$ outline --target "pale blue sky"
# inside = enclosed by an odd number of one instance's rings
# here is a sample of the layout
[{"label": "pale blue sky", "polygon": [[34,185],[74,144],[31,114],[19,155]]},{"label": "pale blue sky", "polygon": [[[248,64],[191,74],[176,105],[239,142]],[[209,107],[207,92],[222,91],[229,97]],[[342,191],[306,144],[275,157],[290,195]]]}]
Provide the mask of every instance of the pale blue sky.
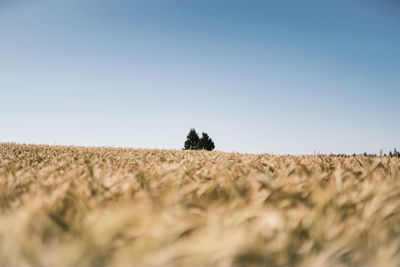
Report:
[{"label": "pale blue sky", "polygon": [[112,0],[70,0],[0,1],[0,141],[7,142],[155,148],[182,148],[187,133],[191,127],[208,133],[215,141],[217,150],[238,152],[291,154],[368,152],[373,153],[400,147],[399,105],[400,91],[400,3],[393,0],[337,0],[333,1],[247,0],[237,1],[229,0]]}]

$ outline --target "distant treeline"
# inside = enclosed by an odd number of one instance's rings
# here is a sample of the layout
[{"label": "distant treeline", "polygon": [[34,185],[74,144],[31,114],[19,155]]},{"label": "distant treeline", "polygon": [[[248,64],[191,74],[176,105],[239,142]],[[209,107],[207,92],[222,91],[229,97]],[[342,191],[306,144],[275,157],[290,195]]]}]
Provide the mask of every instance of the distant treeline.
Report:
[{"label": "distant treeline", "polygon": [[395,149],[394,148],[394,152],[390,151],[389,152],[388,154],[384,153],[384,154],[381,153],[380,155],[374,154],[369,154],[365,152],[360,154],[357,154],[355,153],[351,155],[345,154],[335,154],[333,153],[329,154],[329,156],[342,157],[358,156],[371,157],[395,157],[400,158],[400,152]]}]

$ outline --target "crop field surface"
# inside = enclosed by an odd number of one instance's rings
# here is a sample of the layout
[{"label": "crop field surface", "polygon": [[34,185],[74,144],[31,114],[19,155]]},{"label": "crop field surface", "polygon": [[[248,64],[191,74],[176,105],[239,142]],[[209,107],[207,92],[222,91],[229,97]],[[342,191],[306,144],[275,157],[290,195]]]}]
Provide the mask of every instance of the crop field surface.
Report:
[{"label": "crop field surface", "polygon": [[283,156],[197,151],[161,150],[25,145],[2,143],[0,149],[0,266],[254,266],[400,266],[400,159],[387,157]]}]

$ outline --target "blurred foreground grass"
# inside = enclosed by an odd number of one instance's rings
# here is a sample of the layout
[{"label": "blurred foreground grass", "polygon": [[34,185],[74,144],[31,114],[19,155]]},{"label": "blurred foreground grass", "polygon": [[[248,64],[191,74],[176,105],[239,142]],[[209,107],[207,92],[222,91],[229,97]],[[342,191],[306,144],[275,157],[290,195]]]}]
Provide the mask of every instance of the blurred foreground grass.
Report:
[{"label": "blurred foreground grass", "polygon": [[0,266],[239,266],[400,266],[400,160],[393,158],[252,155],[198,151],[176,151],[64,147],[5,144],[0,144]]}]

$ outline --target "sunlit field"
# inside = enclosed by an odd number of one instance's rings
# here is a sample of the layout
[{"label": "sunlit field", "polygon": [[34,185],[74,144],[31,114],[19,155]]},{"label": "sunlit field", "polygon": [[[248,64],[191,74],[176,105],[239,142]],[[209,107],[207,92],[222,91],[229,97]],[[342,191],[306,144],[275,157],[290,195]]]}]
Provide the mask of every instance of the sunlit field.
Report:
[{"label": "sunlit field", "polygon": [[143,150],[107,148],[93,148],[0,144],[0,266],[262,266],[400,266],[400,159],[385,157],[282,156],[241,154],[199,151]]}]

